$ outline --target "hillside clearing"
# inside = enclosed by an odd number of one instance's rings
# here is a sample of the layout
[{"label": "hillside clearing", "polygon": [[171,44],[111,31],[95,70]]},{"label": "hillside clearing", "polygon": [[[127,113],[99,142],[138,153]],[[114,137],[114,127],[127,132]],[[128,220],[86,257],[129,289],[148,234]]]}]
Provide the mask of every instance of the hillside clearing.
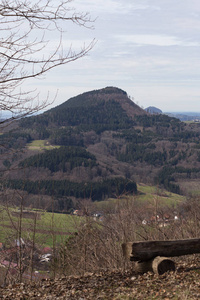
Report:
[{"label": "hillside clearing", "polygon": [[57,148],[59,148],[59,146],[54,146],[50,144],[49,143],[47,140],[36,140],[32,141],[33,142],[27,144],[27,148],[30,150],[51,150]]},{"label": "hillside clearing", "polygon": [[157,188],[159,187],[146,185],[141,183],[142,184],[137,184],[138,195],[129,195],[125,196],[123,195],[117,199],[111,198],[107,200],[102,201],[98,202],[94,202],[95,207],[100,210],[106,210],[106,211],[113,208],[113,207],[119,203],[122,203],[122,201],[133,201],[135,202],[137,206],[145,206],[143,207],[155,206],[155,204],[160,207],[165,207],[174,208],[179,204],[185,201],[186,197],[184,196],[169,192],[163,189],[161,189]]}]

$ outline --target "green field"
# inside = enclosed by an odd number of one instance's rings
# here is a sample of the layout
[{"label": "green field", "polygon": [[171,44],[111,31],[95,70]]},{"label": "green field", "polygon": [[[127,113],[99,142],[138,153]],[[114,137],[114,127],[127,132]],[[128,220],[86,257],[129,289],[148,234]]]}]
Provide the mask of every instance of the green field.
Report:
[{"label": "green field", "polygon": [[77,230],[81,222],[81,218],[76,216],[66,214],[52,213],[41,211],[35,211],[33,210],[25,211],[20,219],[20,210],[12,208],[1,207],[0,218],[0,224],[1,228],[0,233],[0,242],[4,243],[8,243],[12,240],[18,239],[20,231],[20,225],[22,229],[21,234],[23,239],[32,241],[35,233],[35,243],[45,246],[51,246],[55,243],[59,243],[66,240],[69,236],[71,234]]},{"label": "green field", "polygon": [[135,201],[135,202],[139,207],[139,205],[146,206],[151,206],[155,205],[155,203],[161,207],[165,207],[166,206],[171,207],[175,207],[180,203],[186,200],[186,197],[163,190],[159,189],[155,186],[150,186],[142,184],[137,184],[138,194],[136,195],[119,197],[118,199],[107,199],[109,200],[99,202],[95,202],[95,205],[97,209],[102,210],[107,210],[112,209],[112,207],[119,203],[126,200],[131,201]]},{"label": "green field", "polygon": [[[6,243],[19,237],[20,220],[21,221],[22,235],[24,239],[32,241],[35,233],[35,242],[40,245],[52,247],[53,244],[58,244],[67,240],[70,235],[77,231],[81,224],[85,223],[85,217],[59,213],[52,213],[40,210],[24,210],[23,213],[22,218],[20,218],[20,210],[17,208],[4,207],[0,206],[0,242]],[[162,190],[161,190],[154,186],[149,186],[141,184],[138,184],[138,194],[130,196],[123,196],[116,199],[111,198],[105,201],[91,203],[93,210],[107,212],[111,211],[116,205],[121,204],[126,206],[127,202],[134,201],[137,206],[142,206],[148,208],[156,206],[161,208],[166,206],[175,208],[180,203],[184,201],[185,197]]]},{"label": "green field", "polygon": [[137,200],[142,203],[154,203],[155,201],[159,201],[159,204],[162,206],[171,206],[175,207],[178,204],[186,200],[186,197],[184,196],[169,192],[165,190],[159,188],[155,186],[150,186],[139,184],[137,185],[139,194],[137,197]]},{"label": "green field", "polygon": [[27,148],[30,150],[51,150],[57,148],[61,147],[60,146],[56,146],[50,145],[48,141],[44,140],[35,140],[32,142],[27,144]]}]

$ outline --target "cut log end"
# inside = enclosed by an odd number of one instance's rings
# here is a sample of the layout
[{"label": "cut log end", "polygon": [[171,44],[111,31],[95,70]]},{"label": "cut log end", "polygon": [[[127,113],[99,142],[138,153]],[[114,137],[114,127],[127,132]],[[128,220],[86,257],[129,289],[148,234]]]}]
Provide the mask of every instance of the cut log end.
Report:
[{"label": "cut log end", "polygon": [[138,273],[143,273],[141,274],[151,271],[149,272],[153,272],[156,274],[161,275],[168,271],[175,271],[175,265],[174,261],[168,258],[158,256],[153,259],[148,261],[136,262],[135,262],[134,266],[134,270]]},{"label": "cut log end", "polygon": [[154,259],[153,260],[152,264],[152,268],[154,272],[155,273],[159,275],[161,275],[168,271],[175,271],[175,265],[174,261],[168,258],[165,257],[161,257],[159,256]]},{"label": "cut log end", "polygon": [[129,243],[123,243],[122,246],[123,255],[125,258],[130,260],[130,258],[132,254],[132,242],[127,242]]}]

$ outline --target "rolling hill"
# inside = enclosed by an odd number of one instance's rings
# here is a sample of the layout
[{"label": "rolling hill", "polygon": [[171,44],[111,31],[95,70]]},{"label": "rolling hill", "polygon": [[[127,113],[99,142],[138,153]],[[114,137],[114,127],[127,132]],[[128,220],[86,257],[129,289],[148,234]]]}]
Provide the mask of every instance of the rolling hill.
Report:
[{"label": "rolling hill", "polygon": [[[72,98],[60,105],[40,115],[22,119],[16,124],[15,129],[0,135],[1,152],[4,156],[0,167],[3,172],[2,179],[6,187],[25,190],[29,194],[40,194],[46,197],[54,195],[57,200],[57,210],[69,209],[77,199],[90,198],[94,201],[99,201],[111,196],[119,197],[122,193],[137,193],[136,183],[142,182],[162,186],[170,191],[178,193],[187,193],[186,183],[197,181],[200,177],[200,124],[196,123],[186,124],[175,118],[162,114],[151,115],[131,101],[124,90],[114,87],[108,87],[103,89],[91,91]],[[43,146],[33,148],[29,147],[30,143],[35,143],[40,140]]]}]

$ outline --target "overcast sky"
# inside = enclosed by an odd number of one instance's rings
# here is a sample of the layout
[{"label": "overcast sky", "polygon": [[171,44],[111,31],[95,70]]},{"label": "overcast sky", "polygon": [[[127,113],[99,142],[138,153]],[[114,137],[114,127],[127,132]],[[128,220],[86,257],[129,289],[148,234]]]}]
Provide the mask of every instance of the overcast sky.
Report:
[{"label": "overcast sky", "polygon": [[79,27],[67,27],[67,41],[75,47],[81,43],[87,43],[96,37],[97,43],[88,56],[50,72],[46,78],[37,83],[39,87],[52,92],[59,88],[57,99],[53,106],[60,104],[72,97],[84,92],[109,86],[114,86],[125,90],[130,96],[134,98],[134,102],[145,108],[149,106],[156,106],[164,112],[171,111],[200,112],[200,0],[194,0],[95,0],[74,0],[72,5],[82,12],[90,12],[92,18],[97,18],[94,24],[95,30],[90,30]]}]

